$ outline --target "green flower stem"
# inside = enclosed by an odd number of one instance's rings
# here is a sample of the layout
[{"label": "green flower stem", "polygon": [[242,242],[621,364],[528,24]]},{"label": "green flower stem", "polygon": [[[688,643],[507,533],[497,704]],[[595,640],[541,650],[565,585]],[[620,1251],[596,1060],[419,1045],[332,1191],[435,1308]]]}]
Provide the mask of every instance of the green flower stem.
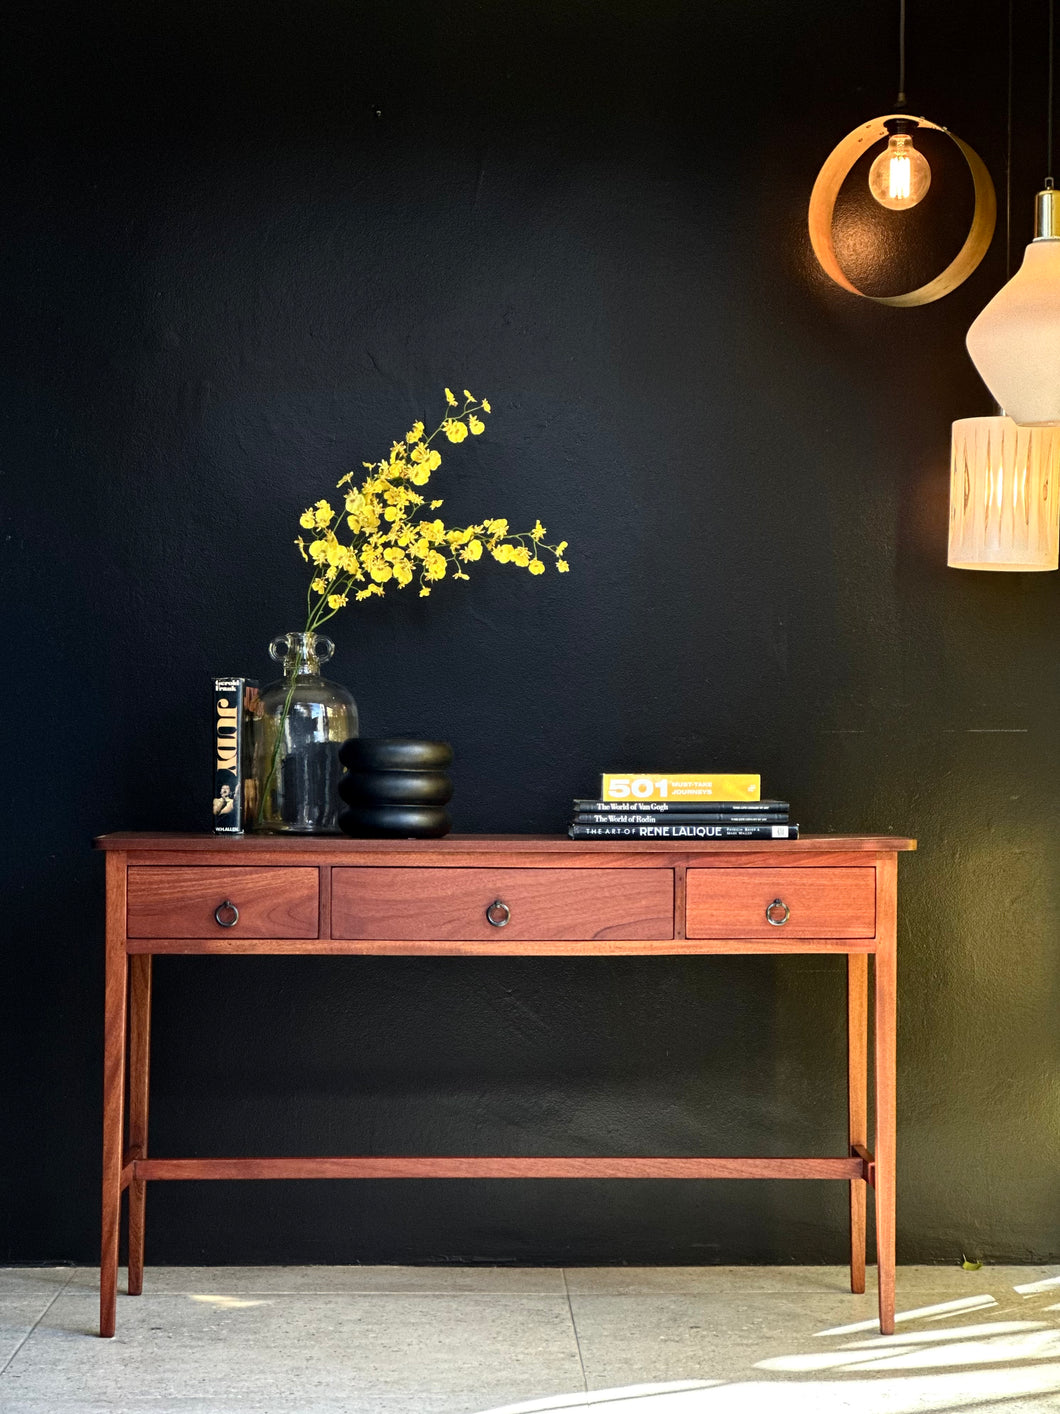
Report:
[{"label": "green flower stem", "polygon": [[269,791],[274,779],[285,725],[289,715],[297,680],[298,672],[301,665],[301,645],[296,651],[296,660],[291,674],[290,683],[279,722],[268,773],[263,787],[260,808],[264,814]]}]

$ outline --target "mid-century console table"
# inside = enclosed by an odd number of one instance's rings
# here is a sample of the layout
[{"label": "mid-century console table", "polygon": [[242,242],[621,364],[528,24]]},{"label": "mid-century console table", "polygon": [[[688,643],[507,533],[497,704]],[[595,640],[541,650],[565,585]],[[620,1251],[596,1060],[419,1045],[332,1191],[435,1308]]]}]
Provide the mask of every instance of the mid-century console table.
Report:
[{"label": "mid-century console table", "polygon": [[[867,1186],[874,1187],[880,1330],[894,1332],[897,853],[916,848],[912,839],[868,836],[811,836],[789,842],[571,841],[564,837],[451,836],[438,841],[123,833],[101,837],[107,869],[102,1238],[100,1334],[115,1334],[121,1195],[128,1188],[128,1293],[142,1292],[146,1183],[160,1179],[341,1178],[829,1178],[850,1182],[850,1289],[865,1290]],[[152,955],[173,954],[319,954],[601,956],[686,954],[835,953],[847,956],[849,1149],[841,1158],[460,1157],[148,1158],[148,1108]],[[874,1034],[875,1141],[868,1144],[868,960],[874,955]]]}]

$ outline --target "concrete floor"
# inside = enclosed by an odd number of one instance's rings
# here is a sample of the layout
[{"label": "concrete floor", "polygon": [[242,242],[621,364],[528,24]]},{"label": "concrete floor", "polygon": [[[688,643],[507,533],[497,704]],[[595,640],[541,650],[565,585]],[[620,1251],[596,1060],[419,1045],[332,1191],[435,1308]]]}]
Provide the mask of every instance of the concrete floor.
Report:
[{"label": "concrete floor", "polygon": [[98,1274],[88,1269],[0,1269],[0,1411],[7,1414],[488,1414],[591,1410],[596,1414],[790,1414],[899,1414],[916,1410],[1060,1414],[1060,1268],[900,1268],[898,1279],[898,1330],[882,1339],[874,1323],[874,1296],[851,1297],[842,1268],[505,1269],[501,1268],[149,1268],[142,1298],[119,1297],[117,1338],[96,1338]]}]

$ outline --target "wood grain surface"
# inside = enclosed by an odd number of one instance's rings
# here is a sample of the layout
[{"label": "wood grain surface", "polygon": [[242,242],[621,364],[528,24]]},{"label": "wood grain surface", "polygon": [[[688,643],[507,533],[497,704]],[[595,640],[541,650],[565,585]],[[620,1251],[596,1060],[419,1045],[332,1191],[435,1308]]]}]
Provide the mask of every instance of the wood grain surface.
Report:
[{"label": "wood grain surface", "polygon": [[[319,871],[316,867],[208,866],[200,867],[130,867],[128,871],[128,937],[133,938],[207,938],[211,937],[276,938],[317,938],[319,918]],[[215,918],[215,910],[226,901],[238,908],[238,921],[231,927],[222,927]]]},{"label": "wood grain surface", "polygon": [[778,857],[826,852],[869,853],[916,850],[916,841],[905,837],[866,835],[804,835],[796,841],[725,841],[721,840],[699,841],[691,848],[675,849],[671,841],[661,840],[571,840],[565,835],[500,835],[452,834],[440,840],[365,840],[336,836],[216,835],[211,833],[155,832],[114,832],[95,838],[95,848],[128,852],[165,850],[179,852],[206,851],[216,855],[274,853],[286,859],[304,853],[322,856],[347,856],[349,862],[358,857],[403,855],[420,862],[425,855],[490,854],[500,863],[502,854],[520,855],[555,852],[573,861],[593,853],[605,858],[609,855],[661,854],[681,858],[743,853],[776,852]]},{"label": "wood grain surface", "polygon": [[[466,940],[486,943],[503,951],[515,943],[553,940],[664,939],[673,938],[674,882],[673,870],[572,870],[541,868],[499,869],[358,867],[332,869],[332,933],[335,938],[428,941]],[[504,926],[491,925],[486,912],[495,901],[509,912]]]},{"label": "wood grain surface", "polygon": [[859,1158],[697,1158],[629,1157],[381,1156],[357,1157],[146,1159],[134,1163],[135,1178],[143,1180],[402,1178],[537,1178],[692,1179],[725,1178],[852,1179],[864,1170]]},{"label": "wood grain surface", "polygon": [[[808,867],[780,871],[770,868],[732,869],[689,868],[687,876],[687,935],[692,938],[764,939],[787,938],[872,938],[875,934],[875,870],[871,867],[842,868]],[[779,926],[769,923],[765,910],[778,899],[790,910],[787,920]]]}]

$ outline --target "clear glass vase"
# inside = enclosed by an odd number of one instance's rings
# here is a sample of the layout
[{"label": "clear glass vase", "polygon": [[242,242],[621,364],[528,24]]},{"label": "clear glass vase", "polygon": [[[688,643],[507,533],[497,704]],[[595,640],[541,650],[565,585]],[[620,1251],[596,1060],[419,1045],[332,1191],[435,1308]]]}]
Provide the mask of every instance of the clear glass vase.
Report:
[{"label": "clear glass vase", "polygon": [[253,774],[257,804],[253,828],[262,832],[314,833],[339,833],[338,816],[342,805],[336,789],[342,772],[337,753],[343,741],[358,735],[358,709],[348,689],[322,678],[319,669],[334,653],[334,643],[323,634],[292,632],[273,639],[269,646],[270,657],[283,665],[283,677],[265,688],[261,698],[261,714],[254,724]]}]

